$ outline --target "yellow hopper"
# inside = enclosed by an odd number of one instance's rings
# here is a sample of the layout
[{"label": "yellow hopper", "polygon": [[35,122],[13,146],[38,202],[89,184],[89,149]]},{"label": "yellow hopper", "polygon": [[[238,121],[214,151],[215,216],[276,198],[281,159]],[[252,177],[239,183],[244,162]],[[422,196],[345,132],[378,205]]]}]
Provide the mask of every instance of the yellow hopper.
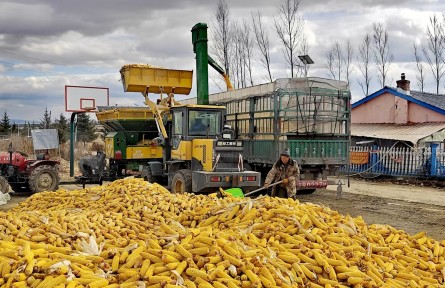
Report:
[{"label": "yellow hopper", "polygon": [[126,92],[140,92],[145,94],[150,93],[154,93],[158,94],[163,93],[169,94],[170,93],[187,95],[190,93],[192,86],[193,71],[168,69],[156,67],[150,65],[138,64],[129,64],[122,67],[120,71],[124,90]]}]

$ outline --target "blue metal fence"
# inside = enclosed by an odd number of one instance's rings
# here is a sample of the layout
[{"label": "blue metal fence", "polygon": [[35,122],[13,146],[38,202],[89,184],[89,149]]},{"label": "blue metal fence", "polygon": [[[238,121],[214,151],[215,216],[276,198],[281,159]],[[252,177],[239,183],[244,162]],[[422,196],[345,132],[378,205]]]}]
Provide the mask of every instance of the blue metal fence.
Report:
[{"label": "blue metal fence", "polygon": [[[363,173],[375,175],[400,176],[421,177],[430,177],[445,178],[445,150],[440,148],[438,144],[433,143],[428,147],[421,148],[401,147],[379,147],[375,146],[371,147],[351,147],[350,152],[351,158],[351,162],[349,166],[349,170],[352,175]],[[348,166],[344,166],[341,171],[345,172],[348,170]]]}]

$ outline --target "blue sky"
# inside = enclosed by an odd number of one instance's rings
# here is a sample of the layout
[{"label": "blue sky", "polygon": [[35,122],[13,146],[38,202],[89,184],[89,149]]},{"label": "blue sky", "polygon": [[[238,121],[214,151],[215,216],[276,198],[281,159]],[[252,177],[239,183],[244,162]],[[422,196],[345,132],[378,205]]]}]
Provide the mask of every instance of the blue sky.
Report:
[{"label": "blue sky", "polygon": [[[40,120],[47,106],[54,116],[64,112],[64,85],[109,87],[110,91],[110,105],[143,105],[142,95],[135,93],[124,93],[120,80],[119,70],[124,64],[143,63],[175,69],[195,70],[195,62],[192,47],[190,29],[198,22],[209,23],[209,34],[212,35],[212,20],[217,1],[196,0],[172,1],[134,0],[130,1],[114,0],[75,1],[59,0],[15,0],[10,2],[3,0],[0,5],[0,113],[6,110],[12,119]],[[338,0],[334,1],[302,0],[300,12],[304,19],[310,54],[315,63],[310,69],[309,76],[328,77],[326,66],[326,53],[335,41],[342,43],[350,39],[357,54],[358,46],[366,33],[372,33],[372,23],[379,22],[389,31],[390,48],[394,58],[389,70],[388,85],[394,86],[401,73],[406,73],[413,89],[417,88],[415,81],[416,72],[412,49],[413,42],[424,45],[428,18],[436,14],[441,19],[445,9],[445,1],[433,0],[423,1],[403,0],[399,1],[373,0]],[[278,0],[247,0],[241,1],[227,0],[232,20],[241,21],[243,17],[250,21],[250,13],[258,10],[262,13],[269,35],[273,74],[275,78],[290,77],[282,53],[282,46],[274,30],[273,21],[277,14]],[[353,65],[351,85],[353,101],[359,100],[363,95],[357,83],[359,69]],[[218,75],[210,69],[210,92],[220,92],[219,86],[224,86]],[[266,71],[254,60],[254,84],[262,84]],[[433,78],[428,74],[427,87],[433,92]],[[375,75],[371,92],[379,89]],[[445,93],[444,78],[441,85],[441,92]],[[190,97],[197,93],[193,88]]]}]

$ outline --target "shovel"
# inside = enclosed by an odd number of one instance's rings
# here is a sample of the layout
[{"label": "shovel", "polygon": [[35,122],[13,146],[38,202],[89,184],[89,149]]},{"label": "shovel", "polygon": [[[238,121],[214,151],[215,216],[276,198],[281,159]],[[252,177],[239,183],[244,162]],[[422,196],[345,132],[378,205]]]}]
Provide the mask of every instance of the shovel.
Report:
[{"label": "shovel", "polygon": [[262,187],[255,190],[249,192],[244,195],[241,189],[239,188],[231,188],[224,191],[221,187],[220,189],[221,194],[222,193],[224,192],[229,194],[233,196],[233,197],[240,198],[246,197],[268,188],[271,187],[275,186],[282,183],[284,181],[282,180],[271,184],[266,188],[267,187]]}]

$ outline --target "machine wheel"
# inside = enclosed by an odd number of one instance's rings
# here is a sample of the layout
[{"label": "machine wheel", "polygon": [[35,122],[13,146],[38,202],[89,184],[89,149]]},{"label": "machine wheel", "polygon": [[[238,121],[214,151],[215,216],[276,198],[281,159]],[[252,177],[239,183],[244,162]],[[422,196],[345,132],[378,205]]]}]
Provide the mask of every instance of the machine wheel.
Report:
[{"label": "machine wheel", "polygon": [[5,194],[9,192],[9,184],[5,177],[0,176],[0,193],[4,193]]},{"label": "machine wheel", "polygon": [[30,190],[35,193],[35,192],[48,191],[54,191],[58,189],[59,183],[59,177],[57,171],[54,167],[47,165],[43,165],[34,169],[31,173],[29,178],[29,182]]},{"label": "machine wheel", "polygon": [[171,192],[176,194],[182,194],[186,192],[192,192],[192,174],[191,170],[187,169],[182,169],[177,171],[173,177],[172,181]]},{"label": "machine wheel", "polygon": [[157,181],[156,177],[152,175],[152,171],[151,171],[150,167],[146,166],[146,168],[145,166],[141,172],[141,178],[142,178],[146,181],[153,183],[157,182]]},{"label": "machine wheel", "polygon": [[315,192],[317,190],[315,189],[301,189],[303,190],[299,190],[298,189],[297,194],[304,194],[308,195],[306,194],[311,194]]}]

